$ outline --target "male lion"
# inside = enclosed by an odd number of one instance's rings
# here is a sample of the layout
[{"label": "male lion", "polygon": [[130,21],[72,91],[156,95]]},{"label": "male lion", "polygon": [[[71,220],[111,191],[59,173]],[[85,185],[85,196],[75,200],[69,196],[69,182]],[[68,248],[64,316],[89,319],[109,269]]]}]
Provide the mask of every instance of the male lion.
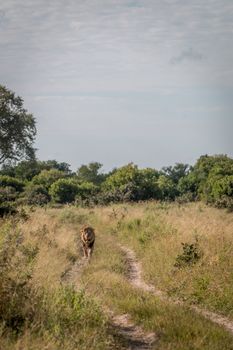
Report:
[{"label": "male lion", "polygon": [[84,257],[90,259],[91,256],[93,252],[95,239],[95,233],[94,229],[90,226],[89,225],[85,225],[81,228],[80,232]]}]

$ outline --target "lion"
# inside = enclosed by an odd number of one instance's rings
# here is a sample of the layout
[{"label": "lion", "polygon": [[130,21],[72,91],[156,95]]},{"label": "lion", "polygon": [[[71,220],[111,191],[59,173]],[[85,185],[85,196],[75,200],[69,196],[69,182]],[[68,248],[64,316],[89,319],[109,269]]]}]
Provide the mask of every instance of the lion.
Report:
[{"label": "lion", "polygon": [[84,225],[80,230],[81,239],[84,256],[85,258],[90,259],[92,255],[94,247],[95,239],[95,233],[94,229],[90,226],[88,225]]}]

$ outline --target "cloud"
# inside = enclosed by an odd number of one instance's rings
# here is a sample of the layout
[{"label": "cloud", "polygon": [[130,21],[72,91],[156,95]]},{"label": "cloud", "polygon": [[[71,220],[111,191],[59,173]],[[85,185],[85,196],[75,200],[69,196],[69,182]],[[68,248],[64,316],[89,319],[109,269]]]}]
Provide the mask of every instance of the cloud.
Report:
[{"label": "cloud", "polygon": [[173,64],[177,64],[181,63],[185,61],[190,61],[197,62],[203,60],[203,55],[198,52],[196,52],[193,48],[189,48],[187,49],[182,51],[180,55],[172,57],[170,61]]},{"label": "cloud", "polygon": [[[98,0],[88,1],[62,0],[51,2],[40,0],[33,2],[29,0],[9,0],[0,4],[0,10],[4,15],[4,29],[0,33],[0,74],[4,81],[15,84],[28,92],[36,88],[37,95],[45,91],[48,95],[86,91],[122,91],[152,89],[172,80],[174,86],[186,85],[201,84],[214,79],[219,83],[221,76],[223,61],[226,71],[226,60],[231,65],[233,54],[231,47],[233,25],[229,14],[233,14],[233,6],[226,0],[220,3],[216,0],[208,1],[204,4],[201,0],[184,1],[120,0]],[[186,79],[187,74],[173,71],[170,63],[179,67],[184,61],[186,65],[203,60],[202,71],[193,71],[193,75]],[[211,57],[211,62],[207,61],[206,57]],[[225,84],[227,80],[223,79],[221,83]],[[30,80],[25,78],[30,76]]]},{"label": "cloud", "polygon": [[0,28],[3,28],[4,26],[7,22],[6,15],[5,17],[5,12],[2,10],[0,10]]},{"label": "cloud", "polygon": [[[151,132],[150,144],[148,144],[148,158],[154,159],[156,149],[162,148],[171,120],[173,126],[171,131],[182,137],[182,128],[175,130],[175,124],[179,117],[186,115],[195,125],[195,118],[216,117],[225,118],[220,111],[213,111],[212,107],[220,93],[212,94],[214,90],[228,91],[229,99],[224,102],[220,99],[219,106],[226,105],[230,116],[232,108],[233,72],[232,68],[233,54],[232,34],[233,30],[233,3],[228,0],[163,0],[60,0],[56,1],[38,0],[9,0],[0,2],[0,83],[6,85],[25,99],[26,107],[35,114],[38,121],[38,147],[41,151],[40,156],[45,158],[49,145],[68,158],[69,153],[73,152],[75,161],[78,149],[80,158],[83,153],[82,141],[79,143],[75,136],[77,132],[85,137],[85,129],[92,125],[91,135],[98,134],[98,144],[94,147],[101,156],[108,149],[109,163],[115,161],[110,152],[115,152],[115,156],[121,158],[123,153],[118,152],[118,145],[123,137],[125,149],[131,133],[135,133],[137,139],[130,154],[142,154],[142,159],[147,153],[141,145],[145,140],[147,132]],[[66,141],[69,142],[69,133],[73,132],[72,147],[64,147],[56,135],[58,124],[60,134],[67,129]],[[82,160],[95,157],[91,148],[87,148]],[[170,118],[164,129],[158,129],[166,118]],[[114,151],[111,144],[111,139],[117,139]],[[175,146],[168,142],[167,153]],[[163,166],[167,161],[161,158],[160,162]],[[193,129],[187,134],[192,138]],[[105,138],[108,132],[108,140],[104,143]],[[128,120],[128,128],[123,127]],[[160,142],[156,143],[158,133]],[[200,111],[194,108],[200,105]],[[190,143],[190,153],[193,147]]]}]

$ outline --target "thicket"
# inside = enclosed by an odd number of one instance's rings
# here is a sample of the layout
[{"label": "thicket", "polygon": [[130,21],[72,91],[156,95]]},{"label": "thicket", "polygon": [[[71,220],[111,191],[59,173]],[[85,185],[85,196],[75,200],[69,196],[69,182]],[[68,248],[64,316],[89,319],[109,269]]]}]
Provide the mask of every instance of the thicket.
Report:
[{"label": "thicket", "polygon": [[176,201],[180,203],[198,200],[203,200],[208,204],[233,210],[233,159],[225,155],[216,155],[212,156],[204,155],[199,158],[194,166],[189,166],[188,164],[176,163],[175,166],[164,167],[160,170],[150,168],[140,169],[133,163],[114,169],[108,173],[101,173],[101,163],[91,163],[80,167],[76,173],[72,173],[67,163],[59,163],[55,160],[43,161],[23,161],[14,166],[5,164],[0,171],[0,213],[8,212],[18,204],[44,205],[50,202],[55,203],[75,203],[79,205],[87,206],[117,202],[140,201],[153,199],[157,200]]}]

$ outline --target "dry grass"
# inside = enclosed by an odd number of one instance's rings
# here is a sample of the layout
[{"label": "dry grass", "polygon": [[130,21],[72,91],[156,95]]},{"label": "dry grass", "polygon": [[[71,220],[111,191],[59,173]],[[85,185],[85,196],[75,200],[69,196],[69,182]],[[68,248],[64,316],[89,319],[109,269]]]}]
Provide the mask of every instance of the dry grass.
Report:
[{"label": "dry grass", "polygon": [[[2,312],[0,319],[0,349],[9,350],[30,349],[65,350],[80,349],[84,350],[91,349],[110,349],[118,344],[113,336],[107,320],[97,304],[83,293],[83,291],[77,292],[71,287],[62,284],[62,276],[72,265],[74,261],[81,258],[78,242],[79,223],[74,225],[63,223],[66,210],[48,210],[39,209],[32,213],[27,221],[17,220],[1,222],[1,228],[0,255],[2,259],[0,263],[4,262],[4,256],[9,254],[9,264],[4,267],[0,281],[0,291],[2,299],[0,303],[0,313]],[[7,237],[13,237],[10,241]]]},{"label": "dry grass", "polygon": [[[175,283],[175,279],[173,265],[183,237],[187,239],[193,236],[179,237],[179,231],[171,226],[169,221],[165,221],[166,214],[160,214],[160,210],[153,204],[128,206],[126,215],[124,214],[126,210],[121,206],[114,207],[114,211],[110,208],[95,208],[96,218],[93,220],[97,229],[98,239],[96,249],[91,264],[86,268],[82,278],[82,282],[88,292],[100,302],[117,313],[129,313],[135,322],[143,326],[146,330],[155,332],[159,337],[159,342],[155,345],[155,349],[217,349],[233,349],[233,337],[223,329],[193,312],[189,308],[171,304],[141,291],[134,289],[129,283],[127,276],[127,264],[119,248],[116,243],[120,241],[134,248],[142,260],[146,272],[158,273],[157,283],[162,282],[159,287],[167,288],[172,277]],[[172,267],[173,277],[165,276],[169,272],[169,263]],[[154,238],[158,239],[154,245],[151,244]],[[190,274],[191,267],[184,273]],[[155,281],[147,274],[148,280]],[[179,242],[175,244],[177,238]]]},{"label": "dry grass", "polygon": [[[145,279],[150,283],[176,297],[182,298],[188,304],[194,302],[233,318],[233,258],[232,254],[233,242],[233,215],[221,210],[209,208],[201,204],[192,204],[183,206],[151,202],[131,205],[115,205],[111,207],[100,207],[92,209],[79,209],[72,207],[56,209],[38,209],[32,213],[27,221],[17,223],[18,230],[23,233],[23,245],[27,248],[28,256],[34,252],[33,247],[39,248],[35,258],[31,258],[33,264],[31,283],[36,290],[44,289],[55,300],[70,300],[72,293],[60,291],[62,277],[74,262],[81,259],[81,251],[79,241],[79,229],[84,222],[95,226],[97,239],[91,263],[86,267],[78,282],[89,298],[93,301],[93,305],[101,304],[103,308],[107,307],[118,313],[128,313],[136,323],[157,334],[160,339],[155,348],[161,350],[179,349],[206,350],[233,350],[233,338],[224,329],[207,321],[188,308],[168,303],[132,287],[127,278],[127,261],[116,243],[122,243],[134,249],[142,264]],[[46,312],[50,315],[53,326],[36,332],[27,327],[20,336],[13,337],[4,331],[0,341],[0,348],[17,350],[22,349],[84,349],[123,349],[122,341],[113,335],[108,326],[106,319],[97,308],[87,319],[85,330],[81,327],[75,338],[76,343],[65,340],[63,345],[57,341],[54,332],[61,336],[65,321],[57,316],[59,327],[51,316],[57,312],[58,304],[53,305],[37,317],[37,322],[43,323],[47,316]],[[181,242],[192,243],[197,235],[202,257],[197,263],[180,269],[174,266],[177,255],[182,253]],[[59,314],[66,314],[66,322],[75,328],[76,313],[71,306],[68,313],[62,309]],[[90,337],[91,341],[83,342],[84,337]],[[91,319],[95,320],[91,327]]]},{"label": "dry grass", "polygon": [[[145,213],[142,221],[139,215],[139,223],[134,215],[132,220],[130,216],[119,225],[119,235],[124,242],[128,242],[137,252],[141,259],[146,279],[170,294],[176,296],[193,303],[198,303],[211,309],[223,313],[229,317],[233,318],[233,275],[232,271],[233,263],[233,238],[232,234],[233,230],[233,215],[225,211],[207,207],[200,204],[192,204],[184,206],[170,205],[161,208],[160,205],[151,204],[146,208],[141,207],[141,211]],[[174,267],[177,256],[182,253],[182,242],[193,243],[197,236],[198,242],[202,258],[195,265],[180,269]],[[133,227],[134,234],[131,233],[132,230],[129,224]]]}]

